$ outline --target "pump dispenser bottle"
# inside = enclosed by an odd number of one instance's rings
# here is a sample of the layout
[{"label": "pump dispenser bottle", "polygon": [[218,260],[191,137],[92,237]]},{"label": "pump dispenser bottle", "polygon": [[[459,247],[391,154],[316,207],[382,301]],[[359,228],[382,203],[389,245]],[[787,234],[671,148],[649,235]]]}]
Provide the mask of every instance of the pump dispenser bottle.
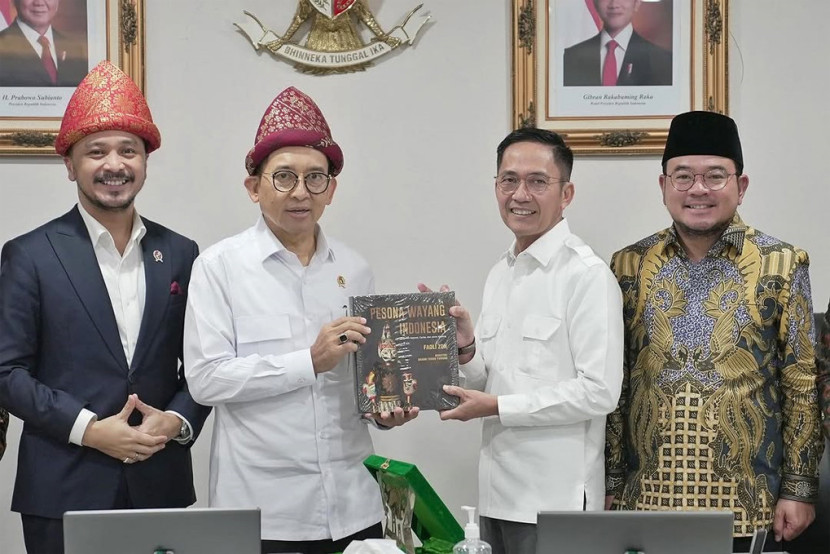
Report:
[{"label": "pump dispenser bottle", "polygon": [[457,544],[453,547],[453,554],[491,554],[492,550],[490,545],[480,539],[480,534],[479,527],[475,522],[475,507],[467,506],[461,508],[467,512],[468,522],[465,526],[465,539]]}]

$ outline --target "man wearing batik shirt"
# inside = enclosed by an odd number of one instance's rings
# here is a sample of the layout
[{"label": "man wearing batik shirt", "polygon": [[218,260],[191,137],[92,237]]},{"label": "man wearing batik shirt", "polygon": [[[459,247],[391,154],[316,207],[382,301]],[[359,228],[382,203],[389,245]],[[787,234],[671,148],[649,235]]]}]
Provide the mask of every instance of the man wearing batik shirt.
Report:
[{"label": "man wearing batik shirt", "polygon": [[825,313],[817,343],[816,359],[818,375],[817,382],[823,429],[825,435],[830,439],[830,305]]},{"label": "man wearing batik shirt", "polygon": [[783,551],[778,541],[795,539],[813,520],[818,486],[818,464],[823,450],[816,399],[813,322],[807,253],[744,224],[736,212],[748,188],[737,127],[729,117],[709,112],[691,112],[675,116],[670,129],[659,182],[665,204],[674,222],[672,226],[616,253],[611,264],[624,294],[625,343],[624,386],[618,410],[609,416],[606,441],[607,504],[617,509],[648,510],[733,510],[734,552],[747,552],[754,529],[771,527],[776,541],[768,540],[768,547]]}]

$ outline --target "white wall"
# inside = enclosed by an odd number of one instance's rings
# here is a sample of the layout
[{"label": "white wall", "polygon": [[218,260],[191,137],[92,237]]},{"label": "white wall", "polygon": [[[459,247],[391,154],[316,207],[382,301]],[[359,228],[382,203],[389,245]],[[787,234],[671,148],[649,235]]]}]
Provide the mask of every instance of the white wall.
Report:
[{"label": "white wall", "polygon": [[[477,314],[485,273],[511,239],[499,219],[492,191],[495,147],[510,128],[509,2],[505,0],[424,0],[433,18],[416,45],[362,73],[324,77],[306,76],[266,54],[257,55],[232,25],[246,9],[280,31],[293,14],[295,2],[266,0],[147,0],[147,95],[163,137],[163,147],[151,156],[148,181],[137,203],[141,213],[196,239],[203,248],[252,224],[258,212],[243,191],[244,159],[265,106],[282,88],[293,84],[318,100],[346,157],[336,198],[322,220],[327,232],[358,248],[374,266],[379,292],[411,291],[417,282],[450,284],[463,302]],[[733,0],[730,56],[731,112],[739,124],[751,186],[741,212],[747,222],[807,249],[812,254],[813,298],[822,311],[830,294],[830,256],[823,244],[822,220],[830,195],[823,180],[827,141],[826,68],[816,63],[824,50],[820,23],[830,18],[830,3],[820,0]],[[576,200],[568,212],[570,224],[607,260],[613,251],[669,224],[658,193],[659,158],[579,158],[575,164]],[[374,435],[377,453],[416,463],[459,518],[459,504],[476,502],[476,468],[480,426],[476,423],[441,423],[433,413],[426,413],[408,427]],[[7,240],[67,211],[77,198],[59,159],[0,159],[0,241]],[[21,423],[13,419],[6,456],[0,465],[0,507],[9,506]],[[0,535],[3,554],[23,552],[19,517],[1,508]],[[388,29],[418,1],[368,0],[381,25]],[[206,502],[208,429],[194,447],[199,504]]]}]

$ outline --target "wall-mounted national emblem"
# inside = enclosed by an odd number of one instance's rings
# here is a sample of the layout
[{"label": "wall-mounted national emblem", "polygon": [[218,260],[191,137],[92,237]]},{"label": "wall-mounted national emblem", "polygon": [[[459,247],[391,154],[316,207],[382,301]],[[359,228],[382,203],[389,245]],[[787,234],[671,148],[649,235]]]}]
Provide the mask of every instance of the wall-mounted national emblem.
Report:
[{"label": "wall-mounted national emblem", "polygon": [[[420,30],[429,19],[429,15],[414,16],[424,5],[419,5],[408,13],[399,24],[384,32],[364,0],[299,0],[297,10],[286,32],[281,36],[264,25],[256,15],[244,10],[246,20],[234,25],[249,38],[256,51],[265,48],[275,56],[294,62],[296,68],[305,72],[321,74],[351,72],[365,69],[373,61],[400,46],[413,44]],[[294,36],[307,21],[309,25],[308,35],[304,44],[291,41]],[[368,43],[360,36],[360,23],[367,27],[374,36]]]}]

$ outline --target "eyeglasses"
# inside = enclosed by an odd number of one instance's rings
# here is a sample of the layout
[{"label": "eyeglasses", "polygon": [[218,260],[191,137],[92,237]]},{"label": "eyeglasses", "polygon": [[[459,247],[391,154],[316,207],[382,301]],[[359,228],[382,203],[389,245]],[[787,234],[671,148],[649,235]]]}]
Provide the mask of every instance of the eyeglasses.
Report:
[{"label": "eyeglasses", "polygon": [[274,172],[263,174],[264,178],[270,176],[270,179],[276,191],[286,193],[291,192],[297,185],[301,176],[302,176],[304,184],[309,193],[316,194],[321,194],[327,190],[332,177],[326,173],[320,172],[311,172],[299,175],[293,171],[285,169],[281,169]]},{"label": "eyeglasses", "polygon": [[568,183],[567,179],[550,179],[542,175],[533,175],[523,178],[513,175],[496,176],[496,184],[500,191],[506,194],[512,194],[517,191],[522,181],[524,181],[528,191],[533,194],[543,194],[553,183]]},{"label": "eyeglasses", "polygon": [[701,176],[704,187],[709,190],[716,191],[723,189],[731,176],[736,175],[735,173],[727,173],[723,170],[719,169],[711,169],[704,173],[694,173],[688,170],[680,169],[673,172],[668,176],[674,189],[681,192],[690,190],[694,185],[697,176]]}]

